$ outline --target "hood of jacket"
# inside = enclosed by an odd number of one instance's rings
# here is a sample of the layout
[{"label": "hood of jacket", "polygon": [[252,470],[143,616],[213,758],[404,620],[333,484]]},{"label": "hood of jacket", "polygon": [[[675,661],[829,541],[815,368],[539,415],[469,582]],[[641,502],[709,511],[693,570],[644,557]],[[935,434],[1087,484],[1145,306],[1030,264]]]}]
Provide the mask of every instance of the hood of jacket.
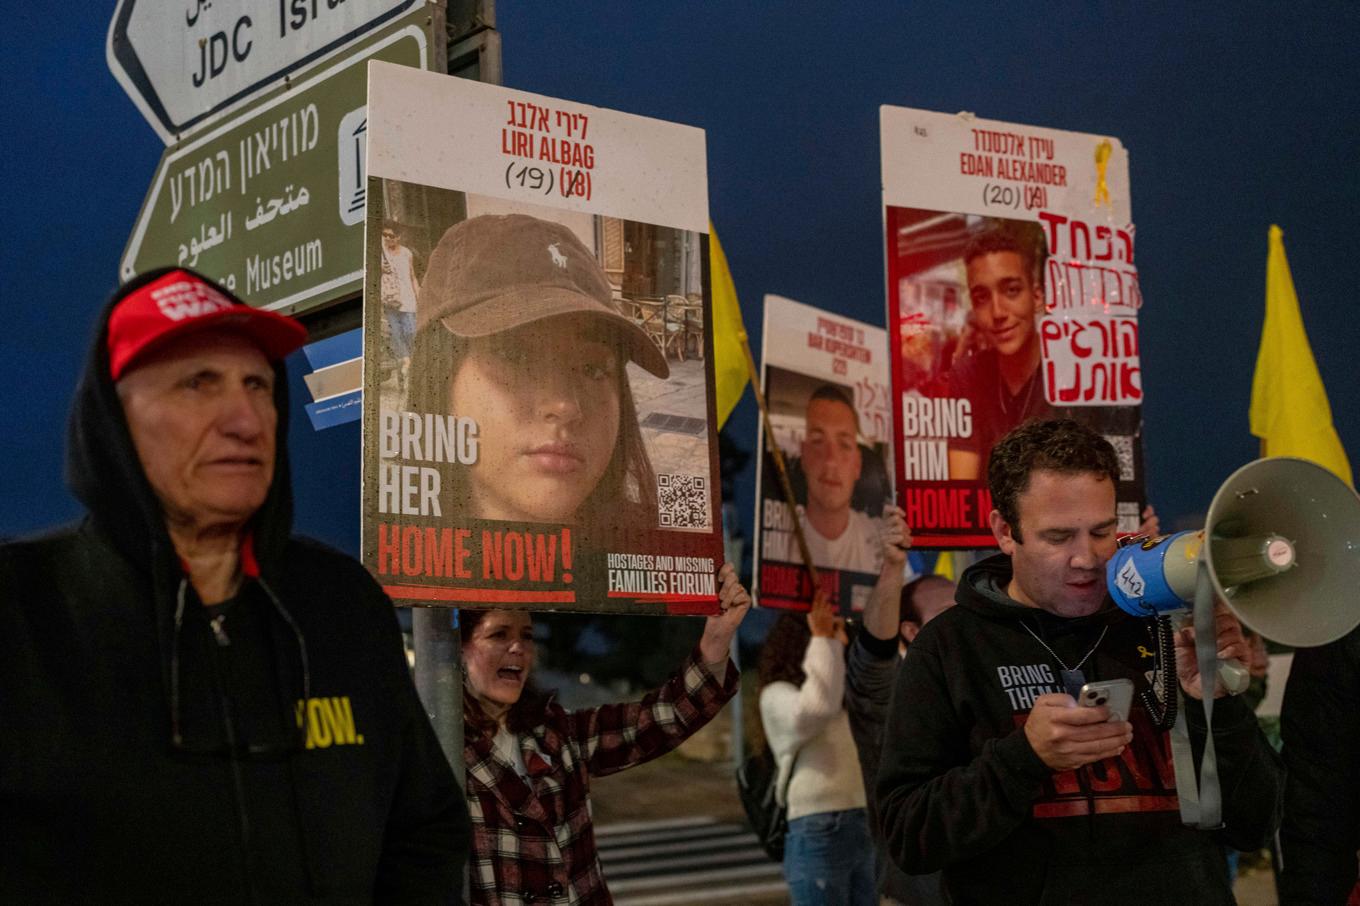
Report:
[{"label": "hood of jacket", "polygon": [[1099,628],[1107,625],[1122,613],[1107,594],[1101,609],[1093,614],[1080,617],[1062,617],[1038,608],[1021,604],[1008,595],[1007,590],[1013,575],[1012,563],[1009,556],[999,553],[971,565],[962,575],[956,593],[956,603],[980,616],[994,621],[1011,623],[1026,622],[1044,638],[1057,638],[1070,633],[1087,634],[1092,627]]},{"label": "hood of jacket", "polygon": [[[113,307],[129,293],[176,268],[160,268],[133,279],[113,293],[101,312],[68,418],[65,471],[66,483],[102,534],[134,567],[149,574],[157,584],[168,578],[177,581],[182,571],[170,540],[161,506],[141,466],[111,374],[108,346],[108,320]],[[282,362],[275,362],[274,400],[277,413],[275,471],[266,499],[246,529],[252,540],[252,552],[263,574],[279,563],[291,533],[292,503],[287,450],[288,396],[286,371]],[[236,304],[245,304],[224,288],[218,288]]]}]

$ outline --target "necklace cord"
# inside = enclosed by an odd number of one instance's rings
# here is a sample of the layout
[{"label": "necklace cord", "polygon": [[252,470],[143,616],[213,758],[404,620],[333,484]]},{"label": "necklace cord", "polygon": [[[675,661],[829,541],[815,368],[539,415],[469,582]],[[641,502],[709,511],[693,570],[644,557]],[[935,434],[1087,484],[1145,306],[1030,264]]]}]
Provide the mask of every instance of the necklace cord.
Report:
[{"label": "necklace cord", "polygon": [[1020,624],[1058,663],[1064,672],[1070,673],[1078,671],[1098,648],[1108,631],[1108,623],[1102,630],[1095,643],[1075,666],[1069,668],[1050,646],[1021,619]]}]

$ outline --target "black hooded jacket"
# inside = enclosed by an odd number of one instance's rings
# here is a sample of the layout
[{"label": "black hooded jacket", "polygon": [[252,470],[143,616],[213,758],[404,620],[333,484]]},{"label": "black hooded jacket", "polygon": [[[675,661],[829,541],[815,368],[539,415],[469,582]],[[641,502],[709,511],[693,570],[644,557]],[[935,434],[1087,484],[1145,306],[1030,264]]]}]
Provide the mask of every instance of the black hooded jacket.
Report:
[{"label": "black hooded jacket", "polygon": [[30,903],[442,903],[458,901],[469,837],[466,805],[411,684],[392,604],[357,561],[311,541],[291,536],[291,499],[286,451],[287,383],[282,366],[276,366],[277,446],[274,482],[250,526],[244,587],[231,601],[209,608],[200,603],[171,544],[160,506],[140,466],[109,371],[107,317],[116,299],[164,272],[152,273],[124,287],[106,307],[75,398],[68,428],[67,481],[89,513],[80,523],[0,550],[0,901]]},{"label": "black hooded jacket", "polygon": [[[885,733],[877,790],[886,852],[907,873],[942,871],[954,904],[1232,904],[1222,844],[1246,850],[1261,848],[1278,826],[1284,777],[1280,760],[1258,728],[1254,715],[1238,698],[1217,699],[1213,723],[1224,806],[1224,829],[1214,834],[1189,829],[1181,823],[1168,732],[1158,730],[1141,698],[1151,679],[1157,644],[1151,621],[1132,618],[1112,605],[1091,616],[1067,619],[1017,603],[1005,593],[1011,579],[1010,558],[1000,554],[976,564],[963,575],[953,607],[931,621],[912,643],[898,676]],[[1022,728],[1036,696],[1062,690],[1059,664],[1040,638],[1070,667],[1095,648],[1081,669],[1088,682],[1128,677],[1135,683],[1134,739],[1121,756],[1062,773],[1048,768],[1032,749]],[[1205,733],[1202,704],[1187,698],[1186,713],[1197,765]]]}]

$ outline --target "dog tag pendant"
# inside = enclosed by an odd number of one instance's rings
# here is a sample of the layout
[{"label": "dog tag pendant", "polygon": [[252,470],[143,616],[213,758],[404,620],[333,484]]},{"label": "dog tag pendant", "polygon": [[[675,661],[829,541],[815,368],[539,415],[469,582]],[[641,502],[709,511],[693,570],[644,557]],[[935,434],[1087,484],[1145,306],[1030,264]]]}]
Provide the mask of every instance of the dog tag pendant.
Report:
[{"label": "dog tag pendant", "polygon": [[1065,669],[1060,671],[1060,676],[1065,692],[1074,698],[1078,698],[1081,689],[1086,683],[1085,677],[1081,670],[1067,670]]}]

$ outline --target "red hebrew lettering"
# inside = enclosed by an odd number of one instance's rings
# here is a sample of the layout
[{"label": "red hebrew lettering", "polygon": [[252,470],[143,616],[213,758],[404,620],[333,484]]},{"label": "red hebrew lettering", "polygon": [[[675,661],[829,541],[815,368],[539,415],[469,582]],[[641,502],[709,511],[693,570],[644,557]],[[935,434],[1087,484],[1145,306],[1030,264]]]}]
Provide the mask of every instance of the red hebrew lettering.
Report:
[{"label": "red hebrew lettering", "polygon": [[[1120,318],[1112,322],[1114,337],[1112,344],[1111,354],[1128,358],[1139,356],[1138,329],[1137,322],[1132,319]],[[1122,340],[1122,346],[1119,345]]]},{"label": "red hebrew lettering", "polygon": [[1107,308],[1111,305],[1126,304],[1122,296],[1122,284],[1120,272],[1108,268],[1100,267],[1101,279],[1101,297]]},{"label": "red hebrew lettering", "polygon": [[1125,304],[1135,309],[1140,309],[1142,305],[1141,290],[1136,271],[1130,271],[1121,273],[1121,297],[1125,300]]},{"label": "red hebrew lettering", "polygon": [[1060,308],[1071,308],[1070,287],[1066,281],[1062,262],[1050,256],[1046,264],[1047,275],[1046,284],[1046,311],[1050,313]]},{"label": "red hebrew lettering", "polygon": [[1084,322],[1069,322],[1064,325],[1065,331],[1069,336],[1070,348],[1078,358],[1088,358],[1092,353],[1092,349],[1081,341],[1081,336],[1090,325]]},{"label": "red hebrew lettering", "polygon": [[1122,361],[1119,365],[1120,371],[1120,388],[1124,399],[1130,402],[1138,402],[1142,400],[1141,381],[1141,371],[1140,366]]},{"label": "red hebrew lettering", "polygon": [[1132,264],[1134,256],[1133,251],[1133,242],[1132,235],[1126,231],[1121,229],[1116,231],[1116,237],[1124,246],[1123,258],[1119,259]]},{"label": "red hebrew lettering", "polygon": [[1049,362],[1054,354],[1049,344],[1062,342],[1064,333],[1061,320],[1057,318],[1041,318],[1039,323],[1042,359]]},{"label": "red hebrew lettering", "polygon": [[1102,344],[1101,353],[1104,357],[1111,357],[1114,353],[1114,345],[1113,340],[1114,326],[1112,322],[1107,320],[1098,320],[1091,322],[1091,325],[1100,331]]},{"label": "red hebrew lettering", "polygon": [[[1095,233],[1096,249],[1094,253],[1094,260],[1101,261],[1111,260],[1113,256],[1113,249],[1111,241],[1112,230],[1107,226],[1100,225],[1095,228]],[[1103,245],[1104,250],[1103,252],[1098,249]]]},{"label": "red hebrew lettering", "polygon": [[[1110,376],[1108,372],[1111,363],[1102,362],[1094,364],[1088,371],[1089,379],[1082,400],[1089,402],[1095,399],[1107,400],[1111,399]],[[1098,396],[1096,388],[1097,382],[1101,385],[1102,391]]]},{"label": "red hebrew lettering", "polygon": [[1072,383],[1064,386],[1059,383],[1055,361],[1047,361],[1045,365],[1046,373],[1046,384],[1050,391],[1049,397],[1063,404],[1071,404],[1080,398],[1080,377],[1077,366],[1074,364],[1072,368]]},{"label": "red hebrew lettering", "polygon": [[1069,301],[1070,307],[1082,307],[1088,302],[1085,287],[1086,265],[1080,262],[1072,261],[1066,261],[1064,265],[1069,285],[1073,288]]},{"label": "red hebrew lettering", "polygon": [[[1071,220],[1069,227],[1069,238],[1070,248],[1069,253],[1073,258],[1091,259],[1091,247],[1089,229],[1083,221]],[[1084,252],[1079,250],[1079,237],[1081,243],[1084,247]]]},{"label": "red hebrew lettering", "polygon": [[1066,216],[1047,211],[1038,211],[1038,217],[1047,227],[1047,239],[1048,252],[1050,256],[1059,256],[1064,254],[1060,246],[1058,227],[1067,222],[1068,218]]}]

